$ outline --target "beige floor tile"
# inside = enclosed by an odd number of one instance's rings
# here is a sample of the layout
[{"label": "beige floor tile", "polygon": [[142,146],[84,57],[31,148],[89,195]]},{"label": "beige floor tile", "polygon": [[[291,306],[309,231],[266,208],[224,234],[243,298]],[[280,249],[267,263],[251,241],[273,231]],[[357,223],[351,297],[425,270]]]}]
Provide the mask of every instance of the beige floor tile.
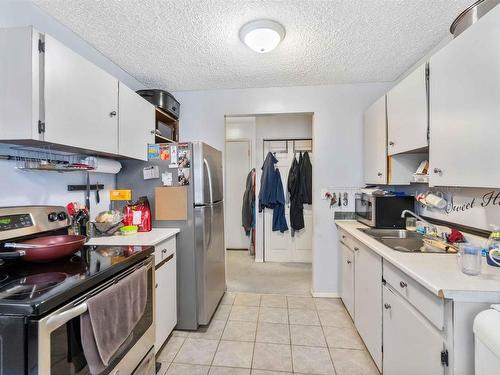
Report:
[{"label": "beige floor tile", "polygon": [[309,374],[335,374],[330,355],[327,348],[300,346],[292,346],[293,366],[295,372]]},{"label": "beige floor tile", "polygon": [[231,311],[232,306],[230,305],[220,305],[216,311],[212,319],[213,320],[218,320],[227,321],[228,318]]},{"label": "beige floor tile", "polygon": [[259,322],[257,328],[256,342],[271,343],[286,344],[290,344],[290,335],[289,328],[288,324],[284,324],[264,323]]},{"label": "beige floor tile", "polygon": [[244,368],[249,368],[251,367],[254,343],[250,342],[226,341],[221,341],[217,350],[213,363],[214,366],[220,366]]},{"label": "beige floor tile", "polygon": [[179,351],[172,362],[176,363],[189,364],[206,365],[210,365],[217,349],[218,341],[214,340],[199,339],[187,338]]},{"label": "beige floor tile", "polygon": [[362,350],[338,349],[330,349],[331,355],[337,375],[379,375],[378,370],[367,351]]},{"label": "beige floor tile", "polygon": [[366,348],[365,347],[358,333],[354,327],[343,327],[323,326],[324,332],[329,347],[332,348],[358,349],[362,350]]},{"label": "beige floor tile", "polygon": [[171,364],[166,373],[166,375],[207,375],[209,370],[209,366],[192,365],[184,364],[180,364],[175,363]]},{"label": "beige floor tile", "polygon": [[265,294],[261,296],[261,307],[266,307],[287,308],[287,301],[286,296],[282,295],[267,295]]},{"label": "beige floor tile", "polygon": [[222,336],[222,340],[243,341],[255,341],[257,325],[257,322],[236,321],[228,321],[225,328]]},{"label": "beige floor tile", "polygon": [[256,343],[253,358],[252,368],[257,369],[280,371],[292,371],[291,349],[290,345],[263,343]]},{"label": "beige floor tile", "polygon": [[293,309],[310,309],[315,310],[316,306],[312,297],[287,296],[288,306],[288,308]]},{"label": "beige floor tile", "polygon": [[272,371],[262,370],[254,369],[253,371],[252,369],[251,375],[292,375],[292,373],[290,372]]},{"label": "beige floor tile", "polygon": [[250,375],[250,369],[236,368],[230,367],[226,367],[212,366],[209,371],[209,375]]},{"label": "beige floor tile", "polygon": [[160,366],[157,372],[156,371],[156,375],[165,375],[168,369],[168,367],[172,364],[168,362],[162,362],[158,361],[160,364]]},{"label": "beige floor tile", "polygon": [[319,310],[318,312],[320,319],[321,323],[323,326],[346,327],[353,327],[352,321],[350,317],[346,311],[339,311]]},{"label": "beige floor tile", "polygon": [[174,330],[171,335],[171,337],[187,337],[189,335],[189,331],[186,331]]},{"label": "beige floor tile", "polygon": [[231,312],[229,316],[229,320],[231,321],[235,320],[240,321],[246,321],[257,322],[258,317],[259,313],[259,307],[239,306],[233,306]]},{"label": "beige floor tile", "polygon": [[186,337],[172,336],[168,340],[161,351],[157,358],[158,362],[172,362],[175,356],[178,352],[182,345],[186,339]]},{"label": "beige floor tile", "polygon": [[317,312],[315,310],[297,309],[289,309],[289,318],[290,324],[309,325],[320,325],[320,323]]},{"label": "beige floor tile", "polygon": [[212,320],[208,327],[203,327],[199,329],[199,330],[195,332],[191,332],[188,337],[193,338],[200,338],[214,340],[218,340],[221,338],[226,322],[222,320]]},{"label": "beige floor tile", "polygon": [[322,327],[318,326],[292,325],[290,326],[291,340],[292,345],[312,346],[317,347],[327,347]]},{"label": "beige floor tile", "polygon": [[261,298],[260,294],[246,293],[237,293],[234,301],[234,305],[241,306],[260,306],[260,298]]},{"label": "beige floor tile", "polygon": [[259,316],[258,322],[288,324],[288,313],[287,309],[283,308],[266,307],[262,307],[261,306]]},{"label": "beige floor tile", "polygon": [[221,301],[220,304],[223,305],[233,305],[235,298],[236,294],[231,292],[225,292],[224,296]]},{"label": "beige floor tile", "polygon": [[314,298],[314,300],[317,310],[341,311],[345,311],[345,308],[341,299],[339,298]]}]

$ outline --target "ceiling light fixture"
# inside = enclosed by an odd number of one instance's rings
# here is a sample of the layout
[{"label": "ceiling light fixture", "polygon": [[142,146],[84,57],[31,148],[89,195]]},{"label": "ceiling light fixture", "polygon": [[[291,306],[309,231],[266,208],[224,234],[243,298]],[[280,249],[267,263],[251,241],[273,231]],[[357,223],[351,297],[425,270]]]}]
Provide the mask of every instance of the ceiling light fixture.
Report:
[{"label": "ceiling light fixture", "polygon": [[280,42],[285,38],[285,30],[283,26],[277,22],[271,20],[263,19],[252,21],[246,24],[241,28],[239,33],[241,41],[254,51],[260,53],[266,53],[271,51],[277,47]]}]

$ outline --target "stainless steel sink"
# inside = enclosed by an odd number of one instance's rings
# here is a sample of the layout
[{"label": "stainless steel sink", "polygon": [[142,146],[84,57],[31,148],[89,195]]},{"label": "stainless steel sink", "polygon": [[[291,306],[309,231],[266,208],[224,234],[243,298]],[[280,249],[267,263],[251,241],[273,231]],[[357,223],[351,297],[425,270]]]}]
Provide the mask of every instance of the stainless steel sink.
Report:
[{"label": "stainless steel sink", "polygon": [[364,228],[359,230],[363,232],[394,250],[402,252],[413,253],[429,253],[436,252],[445,253],[437,250],[435,251],[429,250],[423,251],[420,249],[424,246],[423,236],[416,232],[404,230],[405,229],[382,229]]}]

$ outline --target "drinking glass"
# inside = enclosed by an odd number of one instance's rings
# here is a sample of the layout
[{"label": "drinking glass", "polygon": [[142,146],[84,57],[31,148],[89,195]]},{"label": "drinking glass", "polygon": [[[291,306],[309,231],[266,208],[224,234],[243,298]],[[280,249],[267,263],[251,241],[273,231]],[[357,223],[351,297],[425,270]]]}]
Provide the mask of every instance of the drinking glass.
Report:
[{"label": "drinking glass", "polygon": [[465,274],[473,276],[478,275],[481,273],[482,246],[478,246],[468,243],[459,243],[459,260],[461,271]]}]

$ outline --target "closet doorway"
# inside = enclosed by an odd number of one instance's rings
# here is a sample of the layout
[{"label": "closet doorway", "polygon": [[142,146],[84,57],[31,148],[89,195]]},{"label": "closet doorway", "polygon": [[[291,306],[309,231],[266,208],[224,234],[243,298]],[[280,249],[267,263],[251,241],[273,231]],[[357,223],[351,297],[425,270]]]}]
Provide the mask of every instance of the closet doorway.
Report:
[{"label": "closet doorway", "polygon": [[[308,263],[312,262],[312,240],[313,226],[312,205],[304,204],[303,209],[305,228],[299,231],[295,231],[293,235],[291,229],[283,233],[272,230],[273,211],[269,210],[264,210],[264,260],[267,262],[291,262]],[[290,139],[288,140],[264,140],[263,150],[264,159],[268,152],[272,152],[278,161],[276,166],[280,171],[282,182],[285,192],[286,203],[285,208],[285,216],[287,222],[290,228],[290,201],[287,192],[287,184],[289,172],[294,158],[299,161],[299,155],[307,152],[312,159],[312,139]]]}]

